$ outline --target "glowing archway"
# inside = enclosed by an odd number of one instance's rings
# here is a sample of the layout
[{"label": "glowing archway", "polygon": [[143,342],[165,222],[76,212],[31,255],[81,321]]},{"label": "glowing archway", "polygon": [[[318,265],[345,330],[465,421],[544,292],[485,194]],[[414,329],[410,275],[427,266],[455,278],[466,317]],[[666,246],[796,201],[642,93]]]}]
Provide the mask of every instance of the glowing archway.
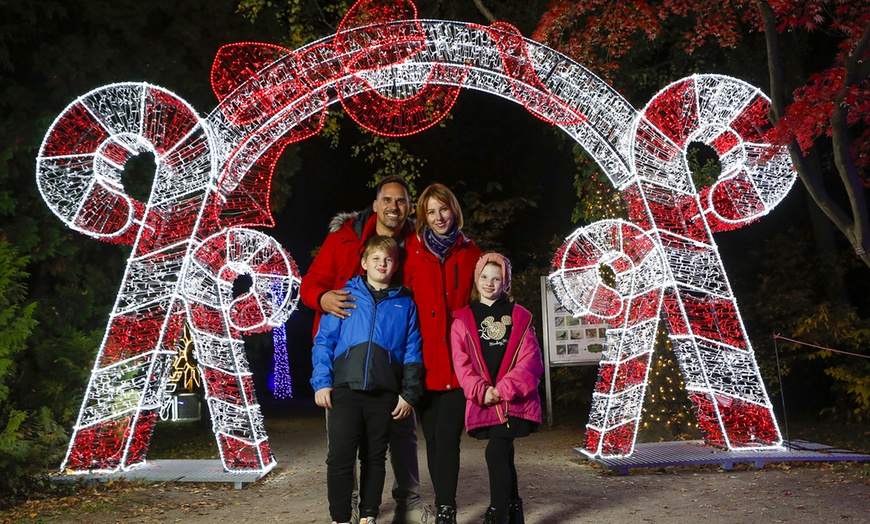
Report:
[{"label": "glowing archway", "polygon": [[[592,73],[551,49],[523,38],[514,27],[501,23],[486,27],[458,22],[418,20],[412,2],[360,1],[352,8],[334,36],[293,51],[266,44],[232,44],[217,52],[211,82],[221,104],[204,120],[175,95],[149,84],[115,84],[90,92],[69,105],[48,130],[37,159],[37,182],[48,207],[73,229],[104,240],[134,244],[132,253],[91,378],[63,467],[76,471],[124,469],[142,463],[165,388],[168,363],[185,321],[192,329],[216,436],[226,469],[269,471],[274,465],[240,339],[240,332],[279,326],[295,308],[298,277],[294,264],[273,239],[240,226],[273,225],[268,204],[272,170],[285,145],[318,133],[328,106],[339,101],[357,123],[383,134],[399,136],[423,131],[448,113],[461,88],[481,90],[524,105],[533,115],[559,126],[586,149],[629,202],[633,224],[591,226],[561,250],[552,282],[564,303],[585,292],[577,276],[597,264],[611,264],[618,276],[634,274],[622,264],[656,267],[656,285],[640,294],[625,288],[612,289],[611,298],[625,304],[617,314],[626,324],[610,331],[595,402],[587,436],[587,451],[592,454],[628,453],[632,449],[642,394],[638,356],[652,351],[641,332],[664,312],[708,441],[734,447],[776,447],[782,442],[711,233],[767,212],[785,195],[795,178],[789,162],[766,142],[766,100],[755,87],[714,75],[691,77],[664,90],[640,113]],[[727,167],[718,183],[699,196],[692,186],[682,153],[690,139],[713,145]],[[142,151],[153,151],[158,166],[149,202],[136,202],[124,190],[120,175],[125,161]],[[586,258],[584,241],[618,233],[621,240],[604,242],[609,256]],[[233,298],[232,283],[242,273],[255,281],[249,292]],[[601,314],[601,310],[580,307],[574,314]],[[757,160],[768,151],[775,157],[764,166]]]}]

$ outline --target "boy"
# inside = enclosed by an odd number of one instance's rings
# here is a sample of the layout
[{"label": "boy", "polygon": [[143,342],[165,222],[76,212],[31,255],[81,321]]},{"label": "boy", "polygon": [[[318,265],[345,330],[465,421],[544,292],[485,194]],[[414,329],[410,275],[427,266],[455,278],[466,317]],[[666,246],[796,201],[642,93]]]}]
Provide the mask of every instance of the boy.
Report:
[{"label": "boy", "polygon": [[361,264],[365,273],[348,281],[344,289],[357,300],[351,316],[341,319],[328,315],[322,317],[312,350],[313,372],[311,381],[317,405],[328,409],[327,416],[328,433],[327,486],[331,517],[336,524],[350,522],[355,460],[358,452],[360,463],[360,524],[374,524],[379,511],[385,476],[385,461],[391,421],[406,418],[422,392],[422,371],[421,342],[416,307],[407,289],[391,280],[398,266],[398,245],[391,237],[373,236],[364,245]]}]

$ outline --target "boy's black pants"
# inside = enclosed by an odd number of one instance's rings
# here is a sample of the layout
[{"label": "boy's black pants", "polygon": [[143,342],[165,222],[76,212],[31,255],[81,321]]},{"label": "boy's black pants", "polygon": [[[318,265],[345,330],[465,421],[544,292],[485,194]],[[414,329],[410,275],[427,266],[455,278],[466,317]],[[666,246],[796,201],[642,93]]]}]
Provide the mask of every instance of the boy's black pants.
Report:
[{"label": "boy's black pants", "polygon": [[393,411],[398,401],[397,393],[385,391],[360,391],[347,388],[336,388],[331,391],[333,408],[328,410],[327,419],[328,430],[327,487],[331,519],[340,522],[349,522],[352,514],[351,501],[354,484],[354,468],[358,453],[360,463],[360,498],[359,513],[361,517],[378,516],[385,479],[385,462]]}]

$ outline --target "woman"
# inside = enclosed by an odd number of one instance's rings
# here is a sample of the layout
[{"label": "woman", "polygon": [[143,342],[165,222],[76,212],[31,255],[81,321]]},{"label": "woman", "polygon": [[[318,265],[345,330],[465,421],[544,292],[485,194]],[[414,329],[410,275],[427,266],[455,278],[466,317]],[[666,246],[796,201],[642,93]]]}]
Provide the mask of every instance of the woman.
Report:
[{"label": "woman", "polygon": [[432,184],[423,191],[417,204],[417,234],[407,247],[405,270],[406,285],[412,290],[419,314],[420,328],[423,340],[423,360],[425,372],[424,392],[416,407],[426,442],[428,467],[435,494],[437,510],[436,524],[456,524],[456,496],[460,459],[460,439],[464,430],[465,398],[453,368],[451,353],[448,341],[452,312],[468,304],[473,284],[474,267],[483,252],[462,233],[463,219],[459,204],[454,194],[442,184]]}]

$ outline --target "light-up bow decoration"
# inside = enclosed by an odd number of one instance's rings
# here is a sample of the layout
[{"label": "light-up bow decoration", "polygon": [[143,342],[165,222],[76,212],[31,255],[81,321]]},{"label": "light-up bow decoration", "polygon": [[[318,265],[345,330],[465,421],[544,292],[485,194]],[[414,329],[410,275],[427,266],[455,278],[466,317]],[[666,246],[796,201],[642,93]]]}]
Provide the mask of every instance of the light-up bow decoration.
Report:
[{"label": "light-up bow decoration", "polygon": [[[165,384],[166,370],[184,321],[191,323],[216,435],[227,470],[267,470],[274,466],[238,333],[278,325],[295,308],[297,276],[292,262],[272,238],[239,227],[272,224],[268,203],[272,169],[284,146],[319,132],[328,104],[341,102],[354,121],[384,135],[400,136],[423,131],[447,115],[461,88],[478,89],[521,104],[536,116],[562,128],[590,154],[633,204],[632,227],[649,236],[650,254],[662,243],[655,219],[661,202],[698,199],[678,178],[679,148],[668,148],[667,135],[657,138],[663,149],[639,147],[654,131],[617,92],[583,67],[551,49],[522,37],[517,29],[501,22],[488,27],[458,22],[417,20],[412,2],[362,0],[352,7],[334,36],[293,51],[267,44],[233,44],[220,49],[212,70],[212,86],[221,104],[204,120],[176,95],[147,84],[115,84],[87,93],[68,107],[49,129],[37,159],[37,181],[48,206],[71,228],[105,240],[133,244],[133,250],[91,378],[63,467],[76,471],[125,469],[143,461]],[[158,164],[149,202],[137,202],[125,193],[121,181],[122,166],[132,155],[152,151]],[[714,244],[677,237],[697,259],[718,261]],[[661,292],[667,313],[687,310],[691,295]],[[231,294],[232,283],[240,273],[254,276],[251,291],[236,298]],[[685,350],[684,372],[693,377],[704,375],[703,362]],[[668,289],[677,272],[670,258],[661,263],[662,289]],[[280,281],[288,298],[276,307],[271,285]],[[782,167],[780,187],[788,190],[791,167]],[[721,352],[721,366],[732,366],[736,355]],[[778,438],[765,433],[753,443],[776,444]],[[575,288],[564,284],[559,295],[566,301]],[[721,99],[701,99],[715,113]],[[663,166],[666,180],[650,175],[656,166]],[[707,264],[721,273],[718,277],[727,289],[720,263]],[[710,233],[700,216],[692,225]],[[720,192],[710,191],[710,199],[727,201]],[[679,132],[686,122],[678,118],[672,126]],[[759,378],[747,381],[763,391]],[[703,413],[718,415],[715,407]]]}]

